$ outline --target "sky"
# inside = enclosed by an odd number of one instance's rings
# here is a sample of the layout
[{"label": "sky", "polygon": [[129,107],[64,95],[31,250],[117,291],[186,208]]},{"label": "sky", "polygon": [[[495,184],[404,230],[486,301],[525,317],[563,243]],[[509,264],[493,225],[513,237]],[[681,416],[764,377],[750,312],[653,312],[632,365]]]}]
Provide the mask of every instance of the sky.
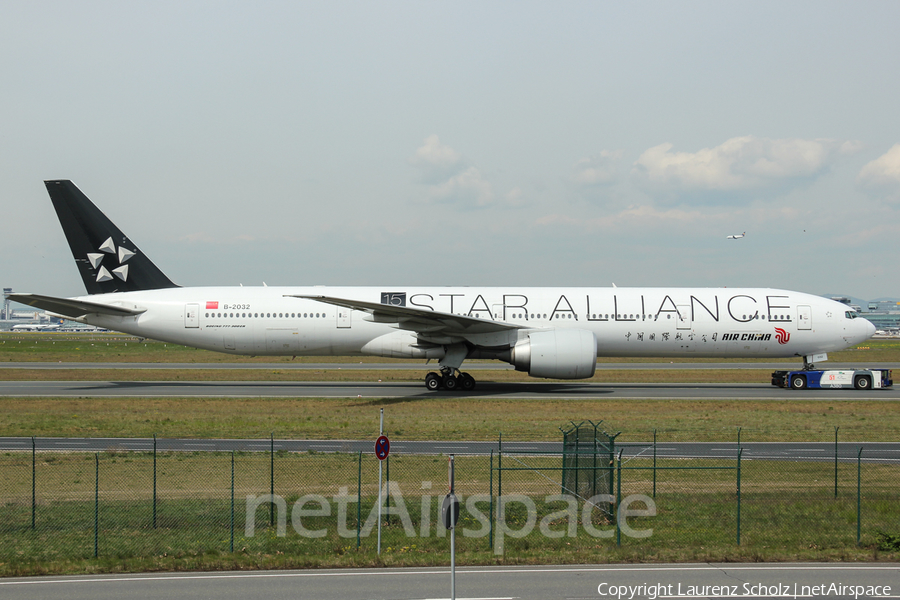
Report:
[{"label": "sky", "polygon": [[24,292],[72,296],[85,293],[42,181],[71,178],[176,284],[187,285],[371,285],[648,286],[776,287],[819,294],[839,293],[866,299],[900,296],[897,262],[900,248],[900,2],[882,2],[440,2],[13,1],[0,0],[0,285]]}]

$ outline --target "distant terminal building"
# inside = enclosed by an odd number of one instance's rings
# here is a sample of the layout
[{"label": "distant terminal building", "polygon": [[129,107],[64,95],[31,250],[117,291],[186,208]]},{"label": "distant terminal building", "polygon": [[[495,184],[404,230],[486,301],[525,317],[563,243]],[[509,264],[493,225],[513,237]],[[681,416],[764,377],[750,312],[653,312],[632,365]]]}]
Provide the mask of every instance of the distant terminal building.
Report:
[{"label": "distant terminal building", "polygon": [[900,302],[892,300],[888,300],[884,301],[876,301],[867,303],[867,308],[869,312],[893,312],[900,311]]},{"label": "distant terminal building", "polygon": [[883,312],[881,311],[864,313],[864,317],[873,323],[873,324],[879,332],[894,333],[900,333],[900,307],[895,304],[894,307],[895,310]]},{"label": "distant terminal building", "polygon": [[863,314],[864,317],[874,324],[878,331],[888,333],[900,333],[900,303],[895,300],[884,300],[880,301],[873,301],[866,303],[867,310]]}]

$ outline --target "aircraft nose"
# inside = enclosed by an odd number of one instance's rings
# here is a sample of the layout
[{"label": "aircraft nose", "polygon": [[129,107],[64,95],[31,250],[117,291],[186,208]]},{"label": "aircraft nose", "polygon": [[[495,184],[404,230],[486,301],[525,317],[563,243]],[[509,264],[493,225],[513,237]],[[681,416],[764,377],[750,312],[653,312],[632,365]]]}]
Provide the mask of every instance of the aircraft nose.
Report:
[{"label": "aircraft nose", "polygon": [[863,323],[860,323],[863,337],[862,337],[861,341],[867,340],[875,334],[876,328],[868,319],[861,318],[857,319]]}]

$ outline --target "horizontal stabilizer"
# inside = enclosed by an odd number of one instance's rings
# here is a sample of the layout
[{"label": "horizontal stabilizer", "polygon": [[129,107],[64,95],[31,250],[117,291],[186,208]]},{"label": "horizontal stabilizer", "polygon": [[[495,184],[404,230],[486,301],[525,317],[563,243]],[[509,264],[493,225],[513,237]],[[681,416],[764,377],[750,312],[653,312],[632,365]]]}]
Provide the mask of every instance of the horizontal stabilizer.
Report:
[{"label": "horizontal stabilizer", "polygon": [[24,293],[25,294],[9,294],[9,300],[38,308],[73,319],[77,319],[90,314],[98,314],[114,316],[129,316],[143,313],[147,309],[141,308],[127,308],[122,306],[97,303],[79,300]]}]

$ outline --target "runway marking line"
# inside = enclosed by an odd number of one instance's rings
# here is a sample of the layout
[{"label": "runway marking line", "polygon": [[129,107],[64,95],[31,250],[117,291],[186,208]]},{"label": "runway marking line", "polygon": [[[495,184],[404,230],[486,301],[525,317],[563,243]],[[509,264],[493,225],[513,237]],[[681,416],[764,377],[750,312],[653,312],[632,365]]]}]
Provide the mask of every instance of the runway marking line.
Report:
[{"label": "runway marking line", "polygon": [[[447,576],[449,569],[422,571],[415,570],[343,572],[339,571],[321,572],[251,573],[207,574],[172,574],[155,576],[113,577],[96,577],[80,579],[46,579],[10,581],[0,579],[0,586],[124,582],[175,581],[188,579],[195,580],[306,577],[335,577],[433,575]],[[887,566],[849,565],[799,563],[795,565],[778,565],[774,566],[756,565],[706,565],[683,567],[650,567],[645,565],[626,567],[549,568],[545,569],[527,568],[498,569],[494,568],[457,570],[457,574],[487,574],[496,575],[530,573],[606,573],[620,571],[672,572],[693,571],[740,571],[749,570],[768,571],[813,570],[871,570],[900,571],[900,565]]]}]

